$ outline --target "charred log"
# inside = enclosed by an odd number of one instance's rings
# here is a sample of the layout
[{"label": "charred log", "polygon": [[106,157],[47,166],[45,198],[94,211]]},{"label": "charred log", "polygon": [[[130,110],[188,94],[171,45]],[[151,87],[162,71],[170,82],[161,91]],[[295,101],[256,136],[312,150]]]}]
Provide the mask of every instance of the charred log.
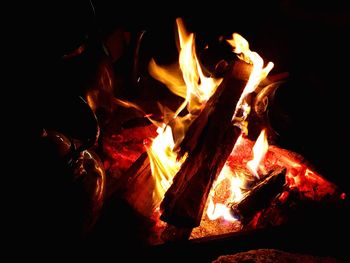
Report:
[{"label": "charred log", "polygon": [[236,77],[241,75],[240,70],[246,70],[246,64],[241,62],[236,62],[227,73],[224,79],[199,115],[189,128],[184,139],[180,145],[179,157],[187,153],[188,157],[174,178],[173,183],[166,193],[161,205],[162,214],[160,219],[176,226],[185,227],[195,227],[199,225],[208,195],[212,185],[219,174],[234,146],[236,141],[240,134],[240,129],[234,126],[231,121],[239,98],[247,82]]},{"label": "charred log", "polygon": [[244,224],[249,223],[256,213],[269,206],[273,199],[280,193],[282,193],[285,181],[286,168],[279,168],[269,173],[266,177],[256,184],[243,198],[239,203],[232,205],[231,210],[232,215],[240,220]]},{"label": "charred log", "polygon": [[176,226],[185,227],[192,227],[199,226],[208,195],[212,185],[224,165],[226,160],[231,152],[240,132],[239,128],[231,126],[226,133],[221,143],[210,151],[206,149],[206,153],[198,154],[189,157],[181,168],[177,175],[178,179],[172,185],[166,193],[162,203],[161,204],[162,214],[161,219]]}]

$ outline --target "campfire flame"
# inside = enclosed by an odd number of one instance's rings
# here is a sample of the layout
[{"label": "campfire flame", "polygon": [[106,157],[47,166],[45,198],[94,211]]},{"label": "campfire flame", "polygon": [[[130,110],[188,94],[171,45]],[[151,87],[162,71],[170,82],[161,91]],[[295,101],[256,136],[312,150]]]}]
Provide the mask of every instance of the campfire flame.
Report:
[{"label": "campfire flame", "polygon": [[[287,167],[286,184],[289,189],[296,188],[307,197],[318,200],[324,196],[334,194],[335,186],[324,179],[302,162],[302,158],[296,157],[288,151],[269,144],[267,138],[267,129],[263,129],[255,143],[247,139],[248,129],[247,118],[253,108],[247,97],[252,93],[257,91],[261,81],[265,79],[274,66],[272,62],[268,62],[265,67],[262,58],[255,52],[250,50],[248,41],[235,32],[228,41],[237,57],[248,64],[252,65],[252,69],[244,89],[237,103],[232,119],[232,124],[240,127],[242,132],[218,177],[214,183],[208,197],[206,215],[209,220],[216,220],[222,218],[227,221],[236,221],[230,211],[230,204],[239,203],[250,188],[251,182],[256,182],[270,170],[276,167]],[[178,161],[176,147],[181,142],[188,128],[205,104],[214,93],[223,80],[205,76],[198,59],[196,52],[194,34],[186,32],[182,19],[176,19],[179,41],[179,63],[169,66],[159,65],[152,59],[149,65],[149,71],[152,77],[166,85],[170,91],[184,99],[181,105],[173,112],[164,107],[165,112],[163,122],[152,121],[157,127],[158,136],[153,139],[151,145],[147,147],[147,152],[155,185],[153,193],[153,210],[159,212],[159,205],[177,173],[186,159],[186,154]],[[264,100],[268,94],[264,96],[258,96],[257,100]],[[137,105],[126,105],[137,109]],[[118,101],[118,105],[125,102]],[[282,193],[280,198],[285,197]]]},{"label": "campfire flame", "polygon": [[[250,112],[251,107],[245,100],[246,96],[255,90],[261,81],[266,78],[268,74],[272,69],[274,65],[271,61],[264,67],[264,63],[263,59],[259,55],[259,54],[250,50],[248,41],[240,35],[236,33],[233,33],[232,38],[226,41],[233,47],[233,52],[237,54],[239,58],[249,64],[253,64],[253,69],[249,77],[249,79],[244,89],[238,102],[237,103],[236,110],[233,116],[233,119],[238,118],[239,123],[243,124],[246,118]],[[247,132],[245,124],[241,127],[243,131]],[[242,110],[242,116],[239,116],[239,110]]]},{"label": "campfire flame", "polygon": [[173,149],[175,145],[174,142],[170,126],[166,126],[164,123],[164,127],[159,127],[157,131],[159,135],[152,141],[151,147],[147,149],[148,156],[149,156],[152,175],[156,183],[155,188],[153,194],[153,202],[157,204],[161,201],[166,191],[170,187],[173,178],[176,174],[180,168],[184,160],[177,161],[177,156]]},{"label": "campfire flame", "polygon": [[[179,170],[186,157],[185,155],[180,161],[176,159],[175,145],[181,142],[188,127],[199,112],[221,83],[222,79],[209,78],[204,75],[196,54],[194,33],[187,33],[182,20],[179,17],[176,21],[178,32],[180,49],[178,65],[166,66],[160,66],[152,59],[149,65],[149,71],[152,76],[163,83],[175,94],[183,98],[184,101],[168,121],[158,128],[158,136],[154,139],[151,147],[147,149],[151,164],[152,173],[156,182],[153,201],[157,204],[159,204],[166,191],[170,186],[173,178]],[[233,47],[233,51],[242,60],[254,66],[246,85],[237,104],[235,113],[232,118],[233,124],[238,126],[247,134],[247,124],[245,121],[250,111],[250,106],[245,100],[247,95],[255,90],[259,84],[268,74],[273,67],[273,63],[269,62],[264,68],[264,61],[257,53],[250,50],[248,41],[238,34],[234,33],[231,39],[226,41]],[[223,203],[214,203],[213,198],[215,194],[215,186],[227,180],[230,182],[230,196],[226,202],[238,202],[242,196],[242,188],[245,183],[244,176],[232,170],[229,166],[225,165],[214,185],[209,196],[209,205],[207,211],[208,217],[213,220],[222,217],[230,221],[235,220],[229,212],[229,208]],[[256,145],[253,150],[254,154],[254,159],[250,161],[247,165],[257,178],[259,178],[257,170],[260,162],[267,150],[268,146],[264,130],[259,138]],[[178,116],[186,107],[188,112],[185,116]]]},{"label": "campfire flame", "polygon": [[[212,95],[223,79],[217,79],[205,76],[198,60],[195,47],[195,38],[193,33],[188,33],[181,19],[176,20],[178,32],[180,48],[178,65],[169,67],[159,66],[153,59],[149,66],[150,74],[156,79],[163,83],[175,94],[185,99],[184,101],[175,113],[173,117],[176,118],[186,106],[189,114],[194,114],[199,110],[200,110],[205,103]],[[176,66],[181,70],[181,74],[179,74],[178,69]]]},{"label": "campfire flame", "polygon": [[268,143],[266,133],[264,129],[263,129],[260,134],[254,146],[253,147],[253,152],[254,158],[251,160],[247,162],[247,166],[253,175],[254,175],[259,179],[260,177],[258,173],[258,169],[259,165],[260,164],[268,149]]},{"label": "campfire flame", "polygon": [[[162,82],[175,94],[185,99],[175,113],[170,113],[171,118],[164,123],[158,129],[158,135],[153,141],[152,145],[147,151],[151,163],[152,171],[156,184],[154,197],[153,201],[158,205],[171,184],[172,179],[176,174],[187,157],[185,156],[180,160],[176,160],[177,155],[173,148],[183,139],[186,130],[195,116],[215,91],[223,79],[216,79],[205,76],[202,70],[196,54],[194,33],[186,33],[184,25],[181,19],[176,20],[178,30],[180,49],[179,54],[178,69],[176,66],[165,67],[157,65],[155,61],[151,60],[149,67],[150,74],[156,79]],[[178,116],[186,107],[188,112],[185,116]],[[179,68],[181,73],[179,75]]]},{"label": "campfire flame", "polygon": [[[246,183],[247,179],[245,173],[241,172],[230,167],[227,161],[219,176],[215,182],[209,195],[209,204],[207,210],[207,215],[210,220],[215,220],[221,217],[228,221],[234,221],[237,219],[232,216],[230,212],[230,207],[226,204],[238,203],[243,197],[243,193]],[[257,140],[252,148],[253,154],[253,159],[247,162],[246,166],[253,175],[258,179],[260,178],[258,173],[258,169],[262,161],[268,150],[269,145],[267,139],[266,131],[263,129],[260,134]],[[213,198],[214,200],[216,193],[216,189],[227,179],[230,183],[230,196],[225,201],[225,203],[218,202],[214,203]],[[240,145],[243,139],[242,133],[235,145]],[[231,155],[236,154],[236,146],[232,151]]]},{"label": "campfire flame", "polygon": [[[209,201],[206,213],[210,220],[215,220],[221,217],[228,221],[233,221],[237,220],[230,212],[230,208],[226,204],[230,202],[239,202],[243,196],[242,189],[244,186],[244,179],[242,175],[234,171],[226,164],[223,168],[220,174],[214,184],[208,197]],[[219,186],[223,184],[226,180],[229,184],[229,196],[226,200],[225,204],[220,202],[215,202],[213,201],[217,192]]]}]

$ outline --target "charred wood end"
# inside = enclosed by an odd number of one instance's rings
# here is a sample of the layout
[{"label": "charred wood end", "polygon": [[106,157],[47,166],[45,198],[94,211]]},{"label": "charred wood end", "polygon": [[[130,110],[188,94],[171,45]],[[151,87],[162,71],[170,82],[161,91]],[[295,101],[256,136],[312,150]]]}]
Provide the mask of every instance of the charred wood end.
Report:
[{"label": "charred wood end", "polygon": [[231,210],[232,215],[240,220],[243,224],[247,224],[254,216],[258,212],[268,207],[272,200],[280,193],[281,193],[285,184],[285,180],[286,168],[281,167],[274,170],[270,171],[268,175],[255,185],[244,197],[239,203],[232,205]]}]

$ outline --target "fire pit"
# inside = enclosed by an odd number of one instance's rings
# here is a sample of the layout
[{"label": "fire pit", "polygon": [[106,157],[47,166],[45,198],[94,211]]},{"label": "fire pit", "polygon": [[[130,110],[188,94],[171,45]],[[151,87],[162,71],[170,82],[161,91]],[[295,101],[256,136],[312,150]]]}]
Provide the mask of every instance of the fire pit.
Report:
[{"label": "fire pit", "polygon": [[[253,248],[270,247],[313,253],[326,246],[313,237],[320,233],[316,226],[331,224],[320,232],[328,239],[337,239],[332,233],[332,229],[340,230],[337,223],[346,229],[345,212],[348,202],[348,193],[336,176],[334,180],[317,161],[313,161],[309,150],[298,147],[303,141],[291,146],[299,138],[293,138],[293,118],[285,113],[280,100],[294,81],[287,69],[270,62],[251,48],[254,44],[242,34],[227,32],[209,39],[186,28],[185,20],[177,17],[173,50],[177,46],[178,58],[171,53],[164,59],[152,53],[154,41],[147,31],[142,31],[132,36],[117,30],[103,41],[112,59],[107,56],[97,68],[97,81],[80,94],[91,124],[89,135],[82,139],[63,129],[56,135],[44,127],[41,137],[53,136],[65,142],[66,148],[58,148],[70,167],[65,171],[74,173],[74,182],[82,182],[87,193],[94,197],[84,204],[89,218],[82,228],[83,240],[94,244],[105,237],[122,239],[126,245],[134,246],[153,257],[178,251],[200,254],[199,258],[212,260],[229,250],[235,252]],[[68,63],[90,51],[88,42],[62,57]],[[121,38],[132,43],[129,52],[120,57],[114,46]],[[122,59],[132,59],[131,72],[126,73],[119,68],[129,64]],[[286,236],[301,239],[301,244],[290,244],[283,240]],[[303,247],[306,243],[304,239],[313,244],[309,249]],[[340,249],[328,249],[330,254],[335,255]],[[132,85],[133,91],[126,91],[126,85]],[[98,185],[98,191],[93,192],[94,185]],[[83,174],[87,175],[86,179],[80,179]],[[93,181],[91,175],[98,176]]]}]

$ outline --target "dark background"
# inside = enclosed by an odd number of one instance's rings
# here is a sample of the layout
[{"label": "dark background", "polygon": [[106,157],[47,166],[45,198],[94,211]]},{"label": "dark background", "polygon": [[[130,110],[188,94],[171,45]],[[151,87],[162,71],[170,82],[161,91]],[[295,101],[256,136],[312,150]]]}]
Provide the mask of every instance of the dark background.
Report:
[{"label": "dark background", "polygon": [[[326,4],[310,1],[306,4],[301,1],[274,1],[256,4],[252,1],[243,4],[214,2],[191,7],[181,3],[165,2],[161,4],[128,2],[123,4],[100,1],[88,1],[73,1],[61,2],[39,7],[29,14],[37,20],[30,28],[29,35],[23,33],[22,46],[18,53],[29,53],[30,57],[20,60],[19,69],[30,72],[27,85],[23,89],[26,96],[25,109],[20,118],[29,125],[24,125],[23,130],[29,129],[28,135],[23,133],[21,140],[29,144],[30,152],[26,152],[24,160],[30,164],[20,169],[29,182],[33,178],[34,183],[18,207],[25,206],[25,211],[20,209],[21,219],[29,216],[27,229],[36,226],[40,229],[37,219],[43,214],[44,201],[35,206],[37,200],[43,200],[43,194],[51,190],[41,190],[46,187],[43,174],[35,175],[38,166],[43,165],[35,153],[36,146],[35,139],[41,128],[48,124],[55,126],[60,124],[61,113],[74,112],[74,99],[79,92],[80,81],[91,68],[77,68],[75,77],[63,70],[61,62],[63,56],[78,47],[88,36],[99,39],[104,39],[117,30],[128,32],[133,36],[144,30],[147,34],[147,51],[164,62],[171,62],[177,55],[174,43],[174,22],[176,17],[183,17],[188,30],[196,33],[199,40],[212,42],[220,36],[238,32],[249,41],[251,50],[256,51],[267,61],[272,61],[275,65],[272,73],[289,72],[289,79],[277,92],[273,110],[279,111],[272,119],[272,125],[280,135],[277,141],[278,145],[301,154],[314,166],[319,173],[349,193],[348,170],[349,129],[348,124],[348,71],[350,19],[349,7],[337,1],[331,1]],[[73,126],[72,131],[83,137],[89,130],[83,119],[72,118],[62,123],[67,126]],[[141,93],[126,81],[125,87],[116,94],[133,100]],[[124,68],[116,67],[124,74],[129,74],[130,65],[127,61],[123,61]],[[30,231],[29,240],[36,234]],[[131,58],[127,55],[121,58]]]}]

